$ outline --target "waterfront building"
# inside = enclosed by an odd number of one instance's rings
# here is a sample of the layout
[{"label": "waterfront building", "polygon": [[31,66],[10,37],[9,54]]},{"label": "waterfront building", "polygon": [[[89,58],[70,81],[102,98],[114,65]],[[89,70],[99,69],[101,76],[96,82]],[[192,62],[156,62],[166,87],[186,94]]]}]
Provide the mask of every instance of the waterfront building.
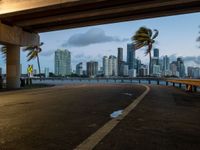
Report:
[{"label": "waterfront building", "polygon": [[177,71],[179,72],[179,76],[182,78],[183,77],[185,77],[185,67],[183,59],[179,57],[178,59],[177,57]]},{"label": "waterfront building", "polygon": [[187,67],[188,78],[189,77],[193,77],[193,75],[194,67]]},{"label": "waterfront building", "polygon": [[160,66],[159,65],[155,65],[154,63],[152,70],[152,75],[155,76],[159,77],[161,75],[160,70]]},{"label": "waterfront building", "polygon": [[108,66],[108,72],[109,76],[118,76],[118,60],[116,56],[111,55],[110,57],[109,55]]},{"label": "waterfront building", "polygon": [[76,67],[76,73],[78,76],[82,76],[83,74],[83,63],[81,62],[77,64]]},{"label": "waterfront building", "polygon": [[[158,57],[153,57],[151,60],[151,71],[153,72],[150,74],[155,76],[156,74],[156,77],[159,73],[160,75],[160,70],[159,61]],[[159,66],[159,70],[158,72],[158,68]]]},{"label": "waterfront building", "polygon": [[123,48],[118,48],[118,52],[117,63],[118,69],[116,70],[118,70],[117,74],[120,76],[123,76]]},{"label": "waterfront building", "polygon": [[35,69],[33,69],[33,76],[37,75],[37,70]]},{"label": "waterfront building", "polygon": [[141,60],[140,59],[136,59],[136,75],[139,76],[139,70],[141,67]]},{"label": "waterfront building", "polygon": [[194,69],[193,78],[200,78],[200,68],[199,67],[195,67]]},{"label": "waterfront building", "polygon": [[147,67],[148,69],[147,65],[145,65],[141,64],[141,66],[139,70],[139,75],[140,77],[144,77],[148,75],[148,71]]},{"label": "waterfront building", "polygon": [[127,44],[127,63],[129,67],[129,71],[131,69],[136,69],[137,65],[136,62],[135,53],[135,49],[133,44],[132,43],[128,43],[130,44]]},{"label": "waterfront building", "polygon": [[129,69],[129,77],[134,78],[132,77],[136,77],[137,73],[136,74],[136,69]]},{"label": "waterfront building", "polygon": [[46,78],[50,77],[49,76],[49,68],[45,67],[44,71],[45,77]]},{"label": "waterfront building", "polygon": [[83,70],[83,75],[84,77],[87,76],[87,71],[85,70]]},{"label": "waterfront building", "polygon": [[71,52],[67,50],[63,50],[59,49],[55,51],[55,75],[65,76],[66,75],[70,75],[71,73]]},{"label": "waterfront building", "polygon": [[87,76],[90,77],[96,77],[98,72],[98,62],[94,61],[89,61],[91,62],[87,62]]},{"label": "waterfront building", "polygon": [[162,75],[165,76],[171,75],[170,68],[170,60],[168,56],[166,54],[163,58],[163,66]]},{"label": "waterfront building", "polygon": [[179,72],[177,70],[177,62],[176,61],[172,61],[174,62],[170,63],[170,68],[171,74],[172,76],[176,76],[179,77]]},{"label": "waterfront building", "polygon": [[103,58],[103,73],[105,77],[108,77],[109,75],[109,67],[108,58],[109,57],[105,56]]},{"label": "waterfront building", "polygon": [[159,59],[159,64],[161,73],[163,70],[163,59]]},{"label": "waterfront building", "polygon": [[128,77],[129,75],[129,66],[126,64],[124,64],[123,67],[123,76]]},{"label": "waterfront building", "polygon": [[103,67],[99,67],[101,68],[98,70],[97,76],[102,76],[100,77],[104,76],[104,74]]},{"label": "waterfront building", "polygon": [[194,78],[200,78],[200,68],[198,67],[188,67],[187,70],[188,76]]}]

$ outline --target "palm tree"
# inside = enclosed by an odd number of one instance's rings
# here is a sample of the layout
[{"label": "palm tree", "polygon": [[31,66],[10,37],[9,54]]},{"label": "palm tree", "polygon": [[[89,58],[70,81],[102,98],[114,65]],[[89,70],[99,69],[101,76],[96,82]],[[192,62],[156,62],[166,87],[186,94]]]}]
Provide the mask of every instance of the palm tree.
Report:
[{"label": "palm tree", "polygon": [[29,46],[22,50],[29,53],[27,54],[28,60],[27,61],[33,60],[33,59],[37,58],[37,61],[39,73],[40,78],[41,80],[41,70],[40,66],[39,53],[42,51],[41,46],[45,43],[41,42],[40,45],[34,46]]},{"label": "palm tree", "polygon": [[159,32],[158,30],[154,29],[155,34],[151,29],[144,27],[140,27],[136,32],[134,36],[133,35],[132,40],[134,44],[135,50],[137,50],[143,47],[146,47],[146,50],[145,55],[149,55],[149,73],[153,72],[151,71],[152,65],[151,60],[152,58],[151,53],[153,45],[155,42],[155,38],[158,36]]}]

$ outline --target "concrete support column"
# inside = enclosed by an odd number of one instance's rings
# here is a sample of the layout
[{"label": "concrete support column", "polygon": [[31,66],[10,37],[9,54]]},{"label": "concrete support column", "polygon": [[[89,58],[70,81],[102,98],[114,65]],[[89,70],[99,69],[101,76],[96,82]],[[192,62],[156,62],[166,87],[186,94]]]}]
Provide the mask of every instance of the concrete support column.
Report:
[{"label": "concrete support column", "polygon": [[6,45],[7,49],[6,68],[6,88],[11,89],[13,89],[20,88],[20,74],[21,76],[20,69],[20,46],[12,45]]}]

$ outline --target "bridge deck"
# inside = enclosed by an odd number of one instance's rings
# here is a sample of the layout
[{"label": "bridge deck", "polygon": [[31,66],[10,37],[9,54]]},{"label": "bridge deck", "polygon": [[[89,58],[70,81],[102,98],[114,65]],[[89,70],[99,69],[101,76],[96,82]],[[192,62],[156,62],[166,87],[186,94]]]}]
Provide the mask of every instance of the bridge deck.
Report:
[{"label": "bridge deck", "polygon": [[8,25],[20,27],[27,31],[34,32],[44,32],[63,29],[72,28],[109,23],[149,18],[165,16],[180,14],[196,12],[200,11],[200,0],[164,0],[166,1],[158,0],[112,0],[71,0],[31,0],[27,1],[11,0],[0,0],[0,22]]}]

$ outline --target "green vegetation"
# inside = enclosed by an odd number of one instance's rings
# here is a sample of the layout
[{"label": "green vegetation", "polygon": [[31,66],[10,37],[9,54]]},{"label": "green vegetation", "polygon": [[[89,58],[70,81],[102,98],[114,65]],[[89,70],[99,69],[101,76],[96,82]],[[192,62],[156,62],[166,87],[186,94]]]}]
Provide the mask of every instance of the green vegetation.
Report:
[{"label": "green vegetation", "polygon": [[41,70],[40,66],[39,53],[42,51],[41,46],[45,43],[40,43],[40,45],[35,46],[31,46],[27,47],[24,49],[22,50],[29,53],[27,55],[28,61],[35,59],[36,58],[37,58],[37,62],[39,71],[40,78],[41,80]]},{"label": "green vegetation", "polygon": [[[132,40],[134,44],[135,48],[135,50],[139,49],[143,47],[146,47],[146,50],[145,55],[149,55],[149,70],[150,74],[152,72],[151,67],[152,69],[151,64],[152,64],[151,61],[151,57],[152,57],[151,53],[154,42],[155,44],[155,39],[158,35],[159,34],[158,30],[154,29],[153,31],[151,29],[144,27],[140,27],[136,32],[134,36],[133,34]],[[154,30],[155,33],[153,33]]]}]

